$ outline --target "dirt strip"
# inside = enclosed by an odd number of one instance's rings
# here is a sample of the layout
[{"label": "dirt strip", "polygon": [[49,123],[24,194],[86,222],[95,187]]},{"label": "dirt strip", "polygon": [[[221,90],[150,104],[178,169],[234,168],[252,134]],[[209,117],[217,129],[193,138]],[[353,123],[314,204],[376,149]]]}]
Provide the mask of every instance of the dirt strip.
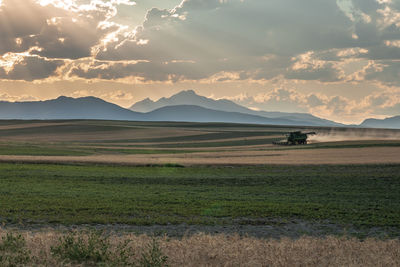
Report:
[{"label": "dirt strip", "polygon": [[370,147],[368,148],[315,149],[299,150],[261,151],[230,151],[176,154],[157,154],[147,155],[143,154],[133,155],[102,155],[80,156],[12,156],[4,155],[0,156],[0,162],[21,162],[44,163],[86,163],[134,165],[159,164],[174,163],[188,166],[197,165],[263,165],[268,164],[299,165],[341,164],[400,164],[400,147]]}]

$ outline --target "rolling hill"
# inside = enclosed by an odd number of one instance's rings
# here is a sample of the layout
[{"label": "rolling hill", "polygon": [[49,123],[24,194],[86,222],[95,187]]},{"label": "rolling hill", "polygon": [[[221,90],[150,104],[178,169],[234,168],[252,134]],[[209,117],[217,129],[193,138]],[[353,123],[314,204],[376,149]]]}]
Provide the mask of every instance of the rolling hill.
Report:
[{"label": "rolling hill", "polygon": [[92,97],[74,98],[62,96],[56,99],[44,101],[20,102],[10,102],[0,101],[0,119],[21,119],[25,120],[34,119],[48,120],[55,119],[93,119],[116,120],[140,120],[142,114],[125,109],[119,106],[105,101],[99,98]]},{"label": "rolling hill", "polygon": [[394,116],[396,117],[392,117],[384,119],[367,119],[359,125],[362,127],[373,128],[385,128],[400,129],[400,116]]}]

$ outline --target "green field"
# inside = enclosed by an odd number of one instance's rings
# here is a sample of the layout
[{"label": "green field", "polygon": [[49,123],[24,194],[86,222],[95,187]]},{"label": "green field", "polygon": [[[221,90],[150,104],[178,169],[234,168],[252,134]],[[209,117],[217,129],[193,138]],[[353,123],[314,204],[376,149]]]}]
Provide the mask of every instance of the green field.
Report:
[{"label": "green field", "polygon": [[0,164],[0,221],[6,224],[22,223],[27,224],[103,224],[116,223],[142,225],[157,224],[230,224],[236,222],[247,224],[265,223],[266,218],[275,218],[285,221],[297,218],[312,221],[354,225],[360,227],[391,227],[400,228],[400,165],[300,166],[228,167],[138,167],[51,165],[30,164]]},{"label": "green field", "polygon": [[[273,227],[277,233],[283,233],[290,228],[290,236],[312,233],[324,232],[339,234],[351,229],[352,233],[367,236],[400,236],[400,160],[394,160],[400,144],[400,131],[390,130],[374,130],[371,137],[368,129],[310,128],[212,123],[158,123],[107,121],[79,121],[0,121],[0,224],[12,227],[75,225],[100,225],[121,224],[140,230],[145,226],[166,228],[173,225],[181,232],[188,225],[198,229],[229,227],[233,229],[244,226],[242,233],[247,233],[246,227],[262,231],[267,227]],[[316,131],[320,137],[327,137],[334,133],[331,141],[327,138],[312,142],[305,146],[278,146],[271,143],[285,137],[286,132],[295,130]],[[376,159],[376,153],[380,153],[379,163],[365,163],[370,159]],[[335,155],[340,158],[338,165],[331,165]],[[301,165],[296,165],[297,160],[311,159]],[[304,223],[308,225],[305,230],[301,227]],[[339,136],[352,138],[340,140]],[[273,165],[274,160],[282,165]],[[354,136],[362,137],[359,141]]]}]

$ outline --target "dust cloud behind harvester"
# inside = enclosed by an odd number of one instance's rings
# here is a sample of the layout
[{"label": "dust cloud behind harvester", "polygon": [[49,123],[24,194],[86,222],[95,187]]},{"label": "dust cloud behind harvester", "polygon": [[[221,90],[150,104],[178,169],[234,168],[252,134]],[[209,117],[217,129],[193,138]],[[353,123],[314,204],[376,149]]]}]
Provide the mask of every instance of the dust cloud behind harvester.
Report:
[{"label": "dust cloud behind harvester", "polygon": [[318,135],[311,135],[308,140],[310,143],[323,142],[353,141],[381,140],[400,140],[400,130],[382,129],[371,129],[349,128],[333,128],[329,129],[318,129]]}]

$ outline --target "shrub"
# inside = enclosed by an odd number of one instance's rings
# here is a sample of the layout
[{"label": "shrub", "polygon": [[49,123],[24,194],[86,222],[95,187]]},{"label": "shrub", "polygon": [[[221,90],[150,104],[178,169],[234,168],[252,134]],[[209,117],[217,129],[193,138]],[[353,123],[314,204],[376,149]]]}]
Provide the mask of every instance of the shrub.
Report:
[{"label": "shrub", "polygon": [[30,251],[26,247],[26,242],[24,238],[19,234],[15,235],[11,233],[7,233],[6,235],[2,237],[0,245],[0,266],[9,267],[14,266],[18,266],[27,264],[31,259],[30,255]]},{"label": "shrub", "polygon": [[133,249],[128,245],[131,243],[131,240],[125,240],[125,241],[117,245],[117,253],[114,254],[112,258],[112,266],[134,266],[134,264],[132,260],[134,253]]},{"label": "shrub", "polygon": [[110,250],[109,252],[110,245],[108,239],[97,232],[91,231],[87,236],[82,234],[74,233],[69,234],[59,238],[59,244],[51,248],[51,251],[53,255],[62,259],[68,262],[77,263],[93,264],[104,263],[108,262],[110,259]]},{"label": "shrub", "polygon": [[91,231],[87,234],[82,233],[74,233],[66,235],[60,238],[58,244],[50,249],[53,255],[69,263],[92,265],[119,266],[133,266],[131,259],[134,253],[129,246],[131,240],[126,240],[118,244],[115,251],[113,250],[109,239],[110,238],[97,231]]},{"label": "shrub", "polygon": [[140,262],[140,266],[143,267],[166,267],[168,266],[167,261],[168,257],[164,255],[159,245],[159,244],[155,238],[153,238],[152,242],[149,244],[147,248],[148,250],[143,252],[141,256]]}]

